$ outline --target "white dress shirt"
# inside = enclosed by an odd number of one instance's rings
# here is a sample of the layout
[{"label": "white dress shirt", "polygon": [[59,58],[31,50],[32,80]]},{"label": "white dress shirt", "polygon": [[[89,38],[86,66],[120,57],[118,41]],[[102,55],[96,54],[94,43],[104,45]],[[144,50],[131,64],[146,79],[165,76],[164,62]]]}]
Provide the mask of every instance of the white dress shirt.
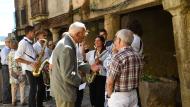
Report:
[{"label": "white dress shirt", "polygon": [[10,48],[6,46],[5,45],[1,51],[1,64],[4,65],[8,65],[8,60],[7,62],[8,55],[10,51]]},{"label": "white dress shirt", "polygon": [[77,58],[78,61],[83,61],[84,57],[83,59],[82,50],[83,46],[81,44],[77,44],[76,46]]},{"label": "white dress shirt", "polygon": [[[42,46],[39,42],[38,40],[33,46],[35,51],[36,51],[37,54],[40,54],[42,50]],[[47,46],[45,49],[44,55],[42,59],[42,61],[43,61],[49,58],[50,57],[49,52]]]},{"label": "white dress shirt", "polygon": [[[18,48],[15,54],[15,59],[21,58],[28,61],[33,62],[36,60],[36,53],[33,47],[32,43],[31,39],[30,41],[27,37],[24,37],[19,43]],[[34,68],[30,65],[24,64],[26,63],[21,63],[22,69],[23,71],[27,70],[29,71],[33,71]]]}]

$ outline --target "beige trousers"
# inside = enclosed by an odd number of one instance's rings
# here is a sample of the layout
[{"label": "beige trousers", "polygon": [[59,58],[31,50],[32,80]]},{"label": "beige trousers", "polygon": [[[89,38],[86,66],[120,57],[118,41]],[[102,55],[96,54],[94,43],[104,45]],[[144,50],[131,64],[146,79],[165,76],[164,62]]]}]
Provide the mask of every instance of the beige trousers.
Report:
[{"label": "beige trousers", "polygon": [[75,107],[75,102],[67,102],[62,100],[61,97],[57,96],[55,96],[56,103],[56,107]]},{"label": "beige trousers", "polygon": [[22,82],[18,84],[12,83],[11,86],[12,102],[12,103],[15,102],[16,102],[16,98],[18,87],[20,90],[20,102],[23,103],[24,103],[25,97],[25,81]]},{"label": "beige trousers", "polygon": [[108,100],[108,106],[111,107],[138,107],[138,101],[137,94],[136,90],[132,90],[134,91],[126,92],[113,92],[109,99]]}]

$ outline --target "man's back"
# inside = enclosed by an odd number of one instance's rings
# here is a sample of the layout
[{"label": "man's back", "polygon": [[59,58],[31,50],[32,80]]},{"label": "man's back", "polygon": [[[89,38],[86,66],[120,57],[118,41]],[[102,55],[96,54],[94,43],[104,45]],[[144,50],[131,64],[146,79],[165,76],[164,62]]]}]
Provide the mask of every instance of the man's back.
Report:
[{"label": "man's back", "polygon": [[137,88],[138,86],[139,76],[141,72],[142,68],[142,59],[139,54],[135,53],[131,48],[125,48],[120,51],[113,59],[113,61],[110,66],[110,75],[117,80],[115,80],[115,90],[117,91],[124,92],[132,90]]}]

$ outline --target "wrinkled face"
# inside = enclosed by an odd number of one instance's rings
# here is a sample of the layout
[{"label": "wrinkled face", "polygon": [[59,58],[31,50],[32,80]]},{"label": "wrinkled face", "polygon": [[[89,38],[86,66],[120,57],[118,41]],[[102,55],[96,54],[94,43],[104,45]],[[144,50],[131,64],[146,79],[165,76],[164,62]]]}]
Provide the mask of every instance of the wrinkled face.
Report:
[{"label": "wrinkled face", "polygon": [[119,38],[116,36],[115,35],[114,44],[115,48],[118,50],[119,50],[120,42],[121,41],[120,38]]},{"label": "wrinkled face", "polygon": [[95,47],[103,47],[104,44],[103,43],[100,38],[96,38],[95,41]]},{"label": "wrinkled face", "polygon": [[80,29],[82,30],[76,34],[76,40],[77,38],[76,43],[82,43],[85,37],[86,31],[84,29]]}]

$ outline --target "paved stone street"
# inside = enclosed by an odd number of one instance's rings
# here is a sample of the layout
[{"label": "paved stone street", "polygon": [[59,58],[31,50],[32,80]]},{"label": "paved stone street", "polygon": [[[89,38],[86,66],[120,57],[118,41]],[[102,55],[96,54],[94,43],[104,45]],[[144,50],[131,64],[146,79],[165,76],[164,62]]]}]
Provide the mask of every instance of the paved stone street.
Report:
[{"label": "paved stone street", "polygon": [[[82,107],[91,107],[90,104],[89,92],[88,89],[89,91],[88,87],[86,87],[84,93],[83,102],[82,103]],[[56,107],[54,99],[51,100],[46,102],[44,102],[44,107]],[[28,107],[28,105],[24,106],[21,106],[19,102],[19,100],[16,107]],[[1,102],[0,107],[12,107],[12,105],[5,105],[3,106]],[[28,94],[29,86],[28,86],[26,90],[27,90],[26,93],[27,94]]]}]

